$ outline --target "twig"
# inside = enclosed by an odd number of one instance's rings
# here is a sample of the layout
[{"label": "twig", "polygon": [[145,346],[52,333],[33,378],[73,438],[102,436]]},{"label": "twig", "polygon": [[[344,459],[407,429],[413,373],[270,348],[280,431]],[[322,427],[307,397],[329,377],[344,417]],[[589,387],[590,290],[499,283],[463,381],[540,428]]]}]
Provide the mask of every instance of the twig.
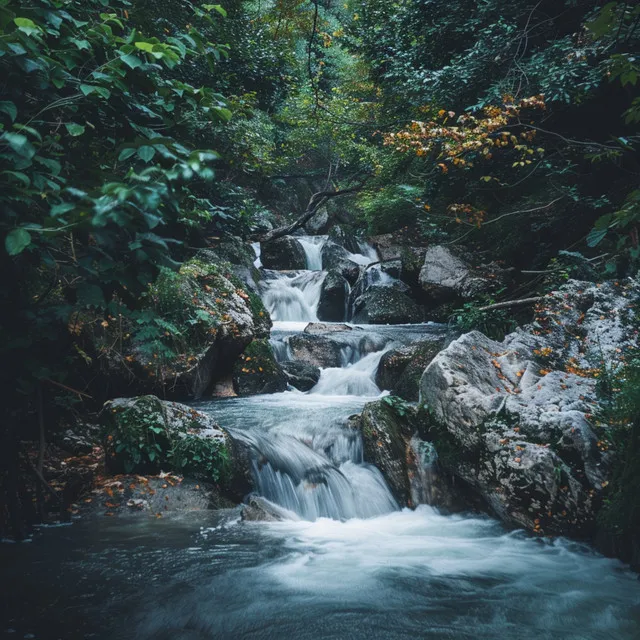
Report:
[{"label": "twig", "polygon": [[479,308],[478,311],[482,311],[495,310],[499,309],[512,307],[517,306],[523,306],[533,304],[542,301],[545,297],[540,296],[529,298],[502,302],[489,305]]}]

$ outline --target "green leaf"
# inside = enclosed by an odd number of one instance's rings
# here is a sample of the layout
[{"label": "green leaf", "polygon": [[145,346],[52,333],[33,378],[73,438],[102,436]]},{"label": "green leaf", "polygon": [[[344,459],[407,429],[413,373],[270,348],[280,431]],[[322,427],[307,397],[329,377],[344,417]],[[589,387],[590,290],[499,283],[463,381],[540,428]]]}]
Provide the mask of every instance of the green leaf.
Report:
[{"label": "green leaf", "polygon": [[35,155],[36,151],[25,135],[10,132],[6,132],[2,138],[2,140],[9,144],[9,145],[14,152],[20,156],[29,160]]},{"label": "green leaf", "polygon": [[42,30],[39,26],[30,19],[26,18],[15,18],[14,21],[19,30],[29,36],[32,35],[37,34]]},{"label": "green leaf", "polygon": [[130,158],[137,153],[135,148],[124,148],[120,153],[118,157],[118,161],[124,161]]},{"label": "green leaf", "polygon": [[16,106],[13,102],[7,101],[0,101],[0,112],[5,113],[9,116],[12,122],[15,122],[17,115],[18,111]]},{"label": "green leaf", "polygon": [[86,96],[87,96],[94,92],[97,88],[94,86],[89,85],[85,84],[81,84],[80,87],[81,92]]},{"label": "green leaf", "polygon": [[145,162],[150,162],[155,155],[155,149],[150,146],[143,146],[138,149],[137,153],[140,158]]},{"label": "green leaf", "polygon": [[65,126],[67,130],[71,136],[76,137],[81,136],[85,131],[85,127],[76,123],[66,123]]},{"label": "green leaf", "polygon": [[31,235],[26,229],[18,228],[9,232],[5,239],[5,247],[8,254],[12,256],[18,255],[27,247],[31,244]]},{"label": "green leaf", "polygon": [[55,218],[64,214],[74,209],[75,209],[75,205],[70,203],[63,203],[57,204],[52,206],[50,210],[50,216]]},{"label": "green leaf", "polygon": [[587,237],[586,242],[589,247],[594,247],[598,245],[605,237],[607,235],[608,229],[597,229],[593,228],[590,232]]},{"label": "green leaf", "polygon": [[131,69],[135,69],[144,63],[138,57],[133,54],[122,55],[120,59]]},{"label": "green leaf", "polygon": [[202,5],[205,10],[209,12],[213,10],[218,12],[218,13],[224,17],[227,17],[227,12],[221,5],[217,4],[206,4]]}]

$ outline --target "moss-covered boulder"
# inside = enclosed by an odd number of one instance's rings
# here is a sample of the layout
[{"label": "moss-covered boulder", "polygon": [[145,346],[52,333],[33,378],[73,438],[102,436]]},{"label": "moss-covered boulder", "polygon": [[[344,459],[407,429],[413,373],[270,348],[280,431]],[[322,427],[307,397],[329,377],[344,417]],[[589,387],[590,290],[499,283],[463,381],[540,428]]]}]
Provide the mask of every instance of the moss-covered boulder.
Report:
[{"label": "moss-covered boulder", "polygon": [[100,415],[103,434],[106,468],[113,473],[155,473],[165,470],[172,470],[217,484],[223,494],[239,502],[251,488],[251,477],[245,445],[234,440],[210,415],[182,404],[161,400],[153,395],[130,398],[119,398],[106,402]]},{"label": "moss-covered boulder", "polygon": [[287,390],[287,379],[281,367],[276,360],[271,346],[268,340],[263,339],[253,341],[239,358],[234,367],[233,377],[234,387],[238,395],[245,396],[280,392]]},{"label": "moss-covered boulder", "polygon": [[425,369],[444,346],[443,340],[436,341],[423,341],[386,352],[382,357],[376,375],[376,383],[380,389],[389,391],[406,400],[413,401],[418,401],[420,380]]},{"label": "moss-covered boulder", "polygon": [[197,398],[213,390],[216,383],[230,378],[234,363],[251,341],[269,336],[271,318],[256,294],[245,289],[226,263],[218,264],[205,260],[200,256],[187,262],[177,271],[163,269],[142,302],[143,308],[135,319],[114,318],[100,323],[106,328],[94,336],[95,345],[118,392],[133,391],[138,393],[151,392],[164,396]]},{"label": "moss-covered boulder", "polygon": [[396,288],[388,286],[378,286],[370,289],[356,299],[354,303],[354,309],[353,322],[364,324],[409,324],[422,322],[424,318],[423,309],[404,292]]},{"label": "moss-covered boulder", "polygon": [[322,251],[322,262],[324,270],[333,270],[337,272],[352,285],[359,279],[361,269],[359,265],[351,260],[349,251],[342,246],[329,239],[323,246]]},{"label": "moss-covered boulder", "polygon": [[356,427],[361,431],[364,449],[364,460],[377,466],[382,473],[398,503],[403,506],[410,504],[411,490],[408,473],[409,443],[413,433],[413,409],[395,397],[388,397],[379,401],[368,403],[359,417],[352,421],[351,425]]},{"label": "moss-covered boulder", "polygon": [[303,270],[307,268],[306,257],[304,250],[300,242],[295,238],[291,236],[285,236],[275,240],[261,244],[261,260],[264,267],[268,269],[281,270]]}]

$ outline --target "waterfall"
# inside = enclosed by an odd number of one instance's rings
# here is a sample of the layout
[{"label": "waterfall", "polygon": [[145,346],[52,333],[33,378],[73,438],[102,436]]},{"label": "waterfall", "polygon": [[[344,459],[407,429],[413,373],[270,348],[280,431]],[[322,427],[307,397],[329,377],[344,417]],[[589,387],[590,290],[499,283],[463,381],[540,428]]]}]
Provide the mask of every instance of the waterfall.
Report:
[{"label": "waterfall", "polygon": [[321,271],[323,267],[322,262],[322,249],[327,240],[328,236],[300,236],[296,238],[302,246],[305,253],[307,269],[315,271]]},{"label": "waterfall", "polygon": [[262,267],[261,256],[261,247],[260,242],[253,242],[255,243],[251,243],[252,248],[255,254],[256,258],[253,263],[256,268],[259,269]]},{"label": "waterfall", "polygon": [[319,303],[321,290],[326,274],[322,271],[292,271],[284,272],[271,271],[266,272],[268,279],[262,283],[262,299],[273,321],[292,321],[296,322],[309,321],[317,321],[317,308]]}]

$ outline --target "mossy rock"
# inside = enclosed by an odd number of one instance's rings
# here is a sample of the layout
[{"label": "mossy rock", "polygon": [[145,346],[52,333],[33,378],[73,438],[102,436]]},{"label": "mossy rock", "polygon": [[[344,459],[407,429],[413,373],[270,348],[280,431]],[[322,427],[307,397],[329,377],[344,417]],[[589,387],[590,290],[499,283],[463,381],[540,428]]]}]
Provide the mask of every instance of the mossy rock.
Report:
[{"label": "mossy rock", "polygon": [[414,301],[401,291],[392,287],[384,287],[380,286],[369,290],[358,298],[355,303],[356,311],[353,318],[353,322],[367,324],[410,324],[423,322],[424,316],[423,310]]},{"label": "mossy rock", "polygon": [[262,339],[251,342],[234,367],[233,376],[235,391],[242,396],[281,392],[287,390],[287,379],[281,367],[276,361],[272,348],[268,340]]}]

